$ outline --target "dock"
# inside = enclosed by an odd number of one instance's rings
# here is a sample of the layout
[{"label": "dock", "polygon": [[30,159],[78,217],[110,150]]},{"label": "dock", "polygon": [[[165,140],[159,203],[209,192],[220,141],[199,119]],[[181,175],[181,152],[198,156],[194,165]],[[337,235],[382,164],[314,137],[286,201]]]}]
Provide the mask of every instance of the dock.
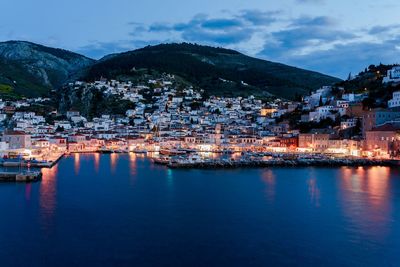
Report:
[{"label": "dock", "polygon": [[7,167],[15,167],[42,168],[51,168],[58,163],[58,161],[65,155],[60,153],[56,155],[49,160],[38,161],[34,160],[22,160],[24,159],[17,160],[13,160],[0,162],[0,166]]},{"label": "dock", "polygon": [[0,172],[0,182],[26,182],[24,183],[35,182],[40,181],[42,177],[42,173],[39,171],[27,171],[23,172]]}]

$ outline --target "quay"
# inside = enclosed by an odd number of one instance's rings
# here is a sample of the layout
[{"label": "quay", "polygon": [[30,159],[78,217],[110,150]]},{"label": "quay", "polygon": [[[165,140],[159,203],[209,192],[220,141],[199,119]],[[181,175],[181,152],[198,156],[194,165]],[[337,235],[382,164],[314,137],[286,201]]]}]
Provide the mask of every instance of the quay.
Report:
[{"label": "quay", "polygon": [[9,160],[4,160],[0,161],[0,166],[5,167],[15,167],[42,168],[52,168],[64,155],[65,154],[61,153],[51,157],[49,160],[40,160],[42,161],[34,160],[25,160],[21,159]]},{"label": "quay", "polygon": [[0,172],[0,182],[34,182],[39,181],[42,177],[42,173],[39,171],[27,171],[23,172]]},{"label": "quay", "polygon": [[400,165],[398,161],[392,160],[364,159],[294,159],[290,160],[280,159],[258,160],[239,160],[235,161],[218,159],[220,160],[215,160],[196,162],[187,162],[183,161],[179,162],[171,162],[166,165],[170,168],[186,168],[209,169],[239,168],[250,168],[273,167],[342,167],[347,166],[351,167],[378,166],[385,166],[392,167]]}]

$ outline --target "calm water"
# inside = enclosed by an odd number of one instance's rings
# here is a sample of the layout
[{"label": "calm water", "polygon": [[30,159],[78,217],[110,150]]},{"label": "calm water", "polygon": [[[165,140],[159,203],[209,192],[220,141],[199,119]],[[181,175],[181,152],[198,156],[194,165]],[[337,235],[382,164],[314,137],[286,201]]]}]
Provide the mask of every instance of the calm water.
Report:
[{"label": "calm water", "polygon": [[251,266],[400,266],[400,174],[398,170],[378,167],[353,169],[349,168],[328,169],[320,168],[216,170],[169,170],[161,166],[154,166],[149,160],[132,155],[77,155],[65,158],[52,170],[44,170],[43,182],[31,184],[0,184],[0,266]]}]

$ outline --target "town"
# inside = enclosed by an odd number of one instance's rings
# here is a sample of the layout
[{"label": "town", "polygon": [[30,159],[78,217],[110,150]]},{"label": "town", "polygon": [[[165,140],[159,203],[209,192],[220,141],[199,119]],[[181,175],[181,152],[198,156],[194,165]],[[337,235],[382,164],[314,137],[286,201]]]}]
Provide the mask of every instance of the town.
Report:
[{"label": "town", "polygon": [[[94,152],[107,153],[148,153],[157,163],[170,163],[174,156],[180,157],[180,162],[203,162],[214,153],[250,155],[252,160],[258,156],[290,155],[298,157],[316,157],[396,160],[400,155],[400,91],[395,91],[386,108],[378,108],[372,109],[365,106],[365,100],[368,96],[368,92],[350,93],[339,87],[325,86],[295,101],[291,101],[277,98],[264,101],[253,96],[243,97],[228,97],[206,96],[203,90],[187,86],[176,86],[175,75],[164,74],[157,79],[139,83],[102,79],[93,83],[77,81],[67,85],[72,89],[98,92],[106,96],[114,96],[122,100],[131,102],[134,108],[126,110],[124,115],[106,114],[90,118],[73,109],[61,114],[55,109],[49,114],[38,114],[30,108],[39,105],[45,105],[49,98],[36,98],[0,102],[0,119],[3,125],[2,138],[0,146],[1,165],[6,166],[28,166],[51,167],[65,154]],[[394,66],[383,79],[383,83],[400,83],[400,67]],[[57,118],[49,121],[49,117]]]}]

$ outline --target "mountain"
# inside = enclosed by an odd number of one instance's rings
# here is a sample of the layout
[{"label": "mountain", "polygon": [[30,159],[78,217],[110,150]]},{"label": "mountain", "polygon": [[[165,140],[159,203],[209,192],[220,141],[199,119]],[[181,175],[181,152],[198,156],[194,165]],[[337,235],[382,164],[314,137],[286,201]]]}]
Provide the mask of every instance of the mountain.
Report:
[{"label": "mountain", "polygon": [[31,97],[45,95],[51,90],[56,89],[68,81],[82,76],[82,72],[88,67],[94,63],[95,61],[84,56],[68,51],[61,49],[52,48],[24,41],[9,41],[5,42],[0,42],[0,94],[3,96],[27,96]]},{"label": "mountain", "polygon": [[137,70],[163,72],[177,75],[190,83],[203,89],[209,94],[224,95],[246,95],[253,94],[259,96],[265,96],[272,94],[281,97],[291,98],[297,95],[305,94],[324,85],[329,85],[340,81],[339,79],[319,73],[268,61],[250,57],[233,50],[198,45],[194,44],[183,43],[181,44],[164,44],[142,48],[137,50],[107,56],[92,65],[86,75],[86,80],[95,80],[101,77],[110,78],[130,78],[142,73]]},{"label": "mountain", "polygon": [[271,94],[281,97],[290,98],[300,94],[304,94],[323,85],[329,85],[340,81],[339,79],[315,72],[250,57],[233,50],[184,43],[180,44],[161,44],[123,53],[109,55],[98,61],[86,57],[66,50],[53,48],[23,41],[0,42],[0,97],[28,96],[29,97],[47,95],[51,90],[58,89],[67,82],[82,79],[90,81],[103,77],[115,79],[130,79],[148,77],[145,75],[165,73],[174,74],[189,84],[202,88],[209,94],[232,96],[245,95],[269,96]]}]

